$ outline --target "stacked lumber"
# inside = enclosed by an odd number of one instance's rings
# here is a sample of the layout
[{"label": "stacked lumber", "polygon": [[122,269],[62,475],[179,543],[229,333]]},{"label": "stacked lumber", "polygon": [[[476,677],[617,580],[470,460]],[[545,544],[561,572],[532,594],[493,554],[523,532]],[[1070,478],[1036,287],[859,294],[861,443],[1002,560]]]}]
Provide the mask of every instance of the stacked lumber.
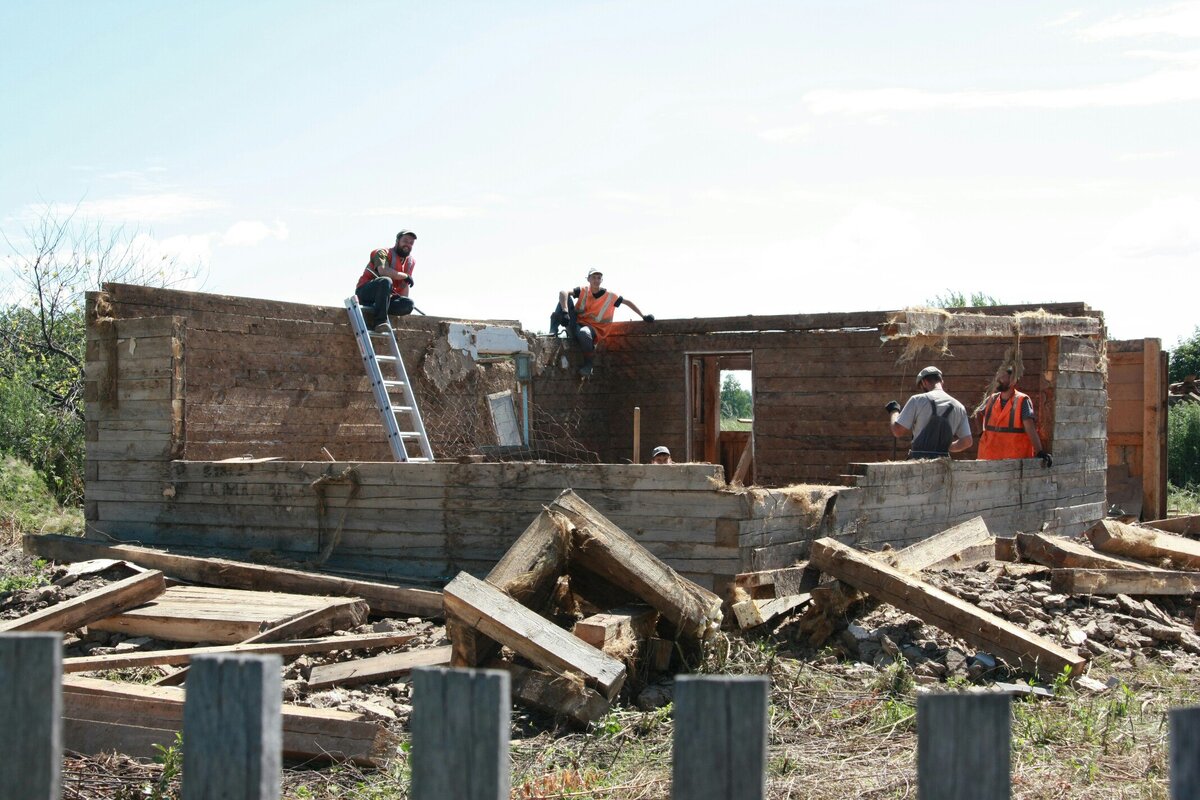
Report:
[{"label": "stacked lumber", "polygon": [[[164,572],[223,583],[251,580],[262,567],[191,557],[177,557],[143,548],[109,547],[69,537],[30,537],[26,548],[49,551],[60,561],[103,556],[74,571],[58,568],[64,578],[42,595],[52,604],[40,609],[36,600],[17,616],[0,622],[0,631],[59,631],[64,633],[64,741],[69,749],[86,754],[119,751],[135,757],[154,757],[156,745],[171,746],[182,723],[184,689],[168,685],[185,682],[189,664],[195,656],[222,653],[277,654],[290,661],[300,657],[326,660],[347,654],[385,651],[384,655],[343,663],[321,664],[312,668],[310,691],[384,675],[378,660],[388,660],[388,676],[404,675],[415,665],[448,663],[449,648],[394,653],[413,642],[417,634],[392,628],[362,634],[370,605],[360,597],[338,596],[348,587],[299,572],[262,581],[335,596],[189,585],[166,579]],[[284,705],[283,756],[306,760],[347,759],[366,766],[379,766],[395,751],[393,735],[360,712]],[[86,677],[89,673],[111,676],[138,670],[131,677],[141,680],[175,666],[152,686]],[[411,607],[407,597],[383,590],[394,588],[378,585],[375,592],[382,606]],[[130,562],[143,560],[164,568],[147,570]]]},{"label": "stacked lumber", "polygon": [[[462,572],[443,589],[447,628],[452,644],[452,663],[457,666],[497,666],[512,671],[516,684],[513,695],[526,706],[553,712],[582,725],[595,721],[627,684],[644,681],[645,674],[669,667],[671,651],[697,652],[721,623],[720,598],[681,576],[569,489],[545,507],[483,581]],[[496,662],[501,645],[522,661]],[[553,621],[567,614],[577,619],[570,631]]]}]

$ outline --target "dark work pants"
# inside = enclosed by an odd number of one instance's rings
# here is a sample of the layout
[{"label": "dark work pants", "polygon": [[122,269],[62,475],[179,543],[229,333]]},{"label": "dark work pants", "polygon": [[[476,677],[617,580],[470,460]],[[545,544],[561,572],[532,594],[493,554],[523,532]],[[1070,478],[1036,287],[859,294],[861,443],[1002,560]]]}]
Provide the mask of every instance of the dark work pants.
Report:
[{"label": "dark work pants", "polygon": [[385,322],[387,314],[402,316],[411,314],[414,305],[411,299],[396,295],[392,295],[392,279],[385,277],[379,277],[362,285],[356,289],[356,296],[362,306],[373,310],[376,324]]}]

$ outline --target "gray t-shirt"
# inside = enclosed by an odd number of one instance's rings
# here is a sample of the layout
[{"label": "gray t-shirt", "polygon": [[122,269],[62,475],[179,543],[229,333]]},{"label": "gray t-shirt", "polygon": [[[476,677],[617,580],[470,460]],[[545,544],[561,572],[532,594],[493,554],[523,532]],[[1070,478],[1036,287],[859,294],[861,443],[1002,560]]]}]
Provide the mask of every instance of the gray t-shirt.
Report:
[{"label": "gray t-shirt", "polygon": [[915,438],[919,435],[931,418],[932,407],[926,398],[930,398],[940,406],[948,402],[953,408],[949,418],[950,424],[956,438],[960,439],[971,435],[970,423],[965,409],[961,403],[943,391],[936,389],[926,393],[914,395],[909,398],[896,421],[900,425],[912,431]]}]

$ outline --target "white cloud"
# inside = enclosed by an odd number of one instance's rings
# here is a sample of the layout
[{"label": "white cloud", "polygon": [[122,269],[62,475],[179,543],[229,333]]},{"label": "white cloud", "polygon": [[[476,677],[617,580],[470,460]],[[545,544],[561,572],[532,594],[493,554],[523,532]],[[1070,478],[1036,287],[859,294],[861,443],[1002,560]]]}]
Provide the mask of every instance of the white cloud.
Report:
[{"label": "white cloud", "polygon": [[253,246],[269,239],[275,239],[281,241],[288,239],[289,231],[287,226],[283,221],[276,220],[274,226],[268,226],[265,222],[244,220],[235,223],[220,237],[220,244],[227,246]]},{"label": "white cloud", "polygon": [[1119,220],[1100,244],[1100,249],[1127,259],[1141,259],[1163,257],[1188,257],[1200,254],[1200,199],[1193,197],[1175,197],[1160,200]]},{"label": "white cloud", "polygon": [[436,219],[440,220],[457,219],[474,216],[478,210],[467,206],[445,205],[427,205],[420,206],[375,207],[354,212],[350,215],[363,216],[382,216],[401,217],[411,219]]},{"label": "white cloud", "polygon": [[769,128],[758,132],[758,136],[764,140],[772,142],[793,142],[800,141],[808,137],[812,131],[812,126],[808,124],[801,124],[792,126]]},{"label": "white cloud", "polygon": [[1083,28],[1079,34],[1085,40],[1106,40],[1124,38],[1154,36],[1172,36],[1186,38],[1200,38],[1200,2],[1192,0],[1137,12],[1118,14]]},{"label": "white cloud", "polygon": [[1174,150],[1161,150],[1157,151],[1150,151],[1136,152],[1121,154],[1117,159],[1121,161],[1135,161],[1158,160],[1172,158],[1178,155],[1178,152]]},{"label": "white cloud", "polygon": [[1080,10],[1072,10],[1064,13],[1059,16],[1044,23],[1045,27],[1056,27],[1065,25],[1079,18],[1084,13]]},{"label": "white cloud", "polygon": [[815,90],[804,94],[803,101],[811,112],[819,114],[873,115],[887,113],[952,110],[1013,109],[1065,109],[1151,106],[1200,100],[1200,69],[1164,69],[1133,80],[1063,89],[991,91],[972,90],[936,91],[908,88],[896,88],[865,90]]},{"label": "white cloud", "polygon": [[[222,203],[211,199],[182,193],[161,192],[121,196],[98,200],[86,200],[80,203],[76,214],[83,218],[99,220],[107,224],[131,223],[136,224],[171,220],[222,207]],[[54,210],[69,214],[74,207],[58,204]]]}]

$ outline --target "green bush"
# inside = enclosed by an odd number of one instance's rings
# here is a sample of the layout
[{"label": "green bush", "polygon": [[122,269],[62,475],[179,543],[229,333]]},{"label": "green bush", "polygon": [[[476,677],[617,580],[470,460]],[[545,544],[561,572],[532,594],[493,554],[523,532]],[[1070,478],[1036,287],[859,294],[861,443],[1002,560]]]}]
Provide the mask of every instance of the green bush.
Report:
[{"label": "green bush", "polygon": [[79,505],[83,496],[84,422],[73,414],[53,407],[22,377],[10,378],[0,377],[0,453],[18,458],[32,465],[59,502],[65,505]]},{"label": "green bush", "polygon": [[1182,381],[1189,375],[1200,375],[1200,326],[1197,326],[1193,333],[1188,338],[1181,338],[1170,352],[1169,373],[1169,381],[1174,382]]},{"label": "green bush", "polygon": [[1200,487],[1200,403],[1178,403],[1169,409],[1168,420],[1168,480],[1177,487],[1191,486]]}]

